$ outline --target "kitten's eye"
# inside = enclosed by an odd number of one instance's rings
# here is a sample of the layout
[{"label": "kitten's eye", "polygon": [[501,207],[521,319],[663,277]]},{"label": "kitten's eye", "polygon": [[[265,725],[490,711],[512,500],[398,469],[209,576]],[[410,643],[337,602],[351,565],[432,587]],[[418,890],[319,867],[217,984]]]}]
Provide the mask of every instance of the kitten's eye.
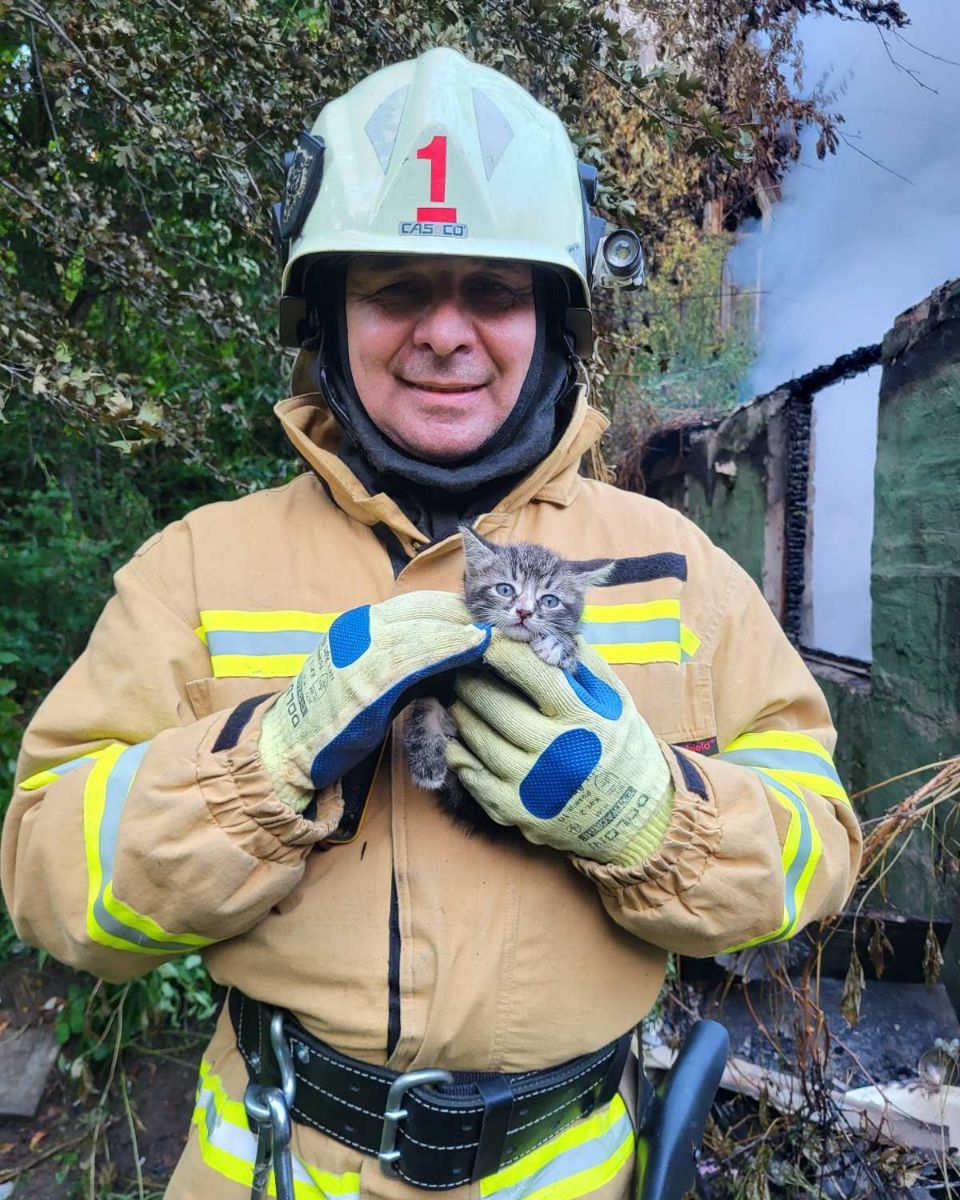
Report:
[{"label": "kitten's eye", "polygon": [[562,604],[560,600],[557,596],[548,593],[540,597],[540,603],[544,608],[553,609],[558,607]]},{"label": "kitten's eye", "polygon": [[505,582],[495,585],[494,590],[497,594],[503,597],[510,597],[515,594],[515,590],[513,586]]}]

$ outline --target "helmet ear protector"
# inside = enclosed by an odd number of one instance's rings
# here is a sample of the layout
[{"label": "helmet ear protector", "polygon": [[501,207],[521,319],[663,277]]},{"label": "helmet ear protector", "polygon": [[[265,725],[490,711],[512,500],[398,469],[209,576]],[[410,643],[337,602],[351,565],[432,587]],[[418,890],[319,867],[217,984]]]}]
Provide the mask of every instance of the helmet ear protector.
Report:
[{"label": "helmet ear protector", "polygon": [[[616,288],[640,286],[645,282],[644,258],[640,241],[635,232],[626,228],[615,228],[593,211],[597,191],[598,173],[594,165],[579,161],[578,168],[582,204],[584,245],[588,279],[593,287]],[[274,204],[271,211],[274,241],[282,269],[287,265],[292,240],[298,237],[317,197],[322,180],[325,146],[324,139],[302,130],[296,151],[284,153],[282,161],[285,181],[283,201]],[[303,284],[306,272],[300,271],[294,287],[281,297],[279,307],[279,333],[282,346],[297,347],[318,335],[319,329],[316,312],[310,307]],[[584,297],[587,307],[567,306],[566,323],[575,341],[576,351],[581,358],[589,357],[593,349],[592,318],[588,297]]]}]

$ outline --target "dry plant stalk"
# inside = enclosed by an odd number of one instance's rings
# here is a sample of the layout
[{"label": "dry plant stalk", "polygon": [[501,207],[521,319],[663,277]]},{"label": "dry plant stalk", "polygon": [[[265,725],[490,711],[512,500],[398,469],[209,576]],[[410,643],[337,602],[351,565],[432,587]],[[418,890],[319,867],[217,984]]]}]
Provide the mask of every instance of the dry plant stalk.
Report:
[{"label": "dry plant stalk", "polygon": [[[936,775],[874,822],[864,825],[868,830],[864,845],[860,874],[861,879],[865,878],[873,868],[884,861],[894,842],[910,832],[939,806],[960,796],[960,754],[946,761]],[[877,785],[870,790],[884,786],[889,780]]]}]

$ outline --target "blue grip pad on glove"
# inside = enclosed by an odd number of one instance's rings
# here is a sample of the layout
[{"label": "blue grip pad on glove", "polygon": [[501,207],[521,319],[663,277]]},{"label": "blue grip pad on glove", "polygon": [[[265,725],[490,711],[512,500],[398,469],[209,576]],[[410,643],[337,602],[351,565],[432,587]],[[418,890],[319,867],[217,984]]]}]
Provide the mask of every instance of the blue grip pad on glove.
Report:
[{"label": "blue grip pad on glove", "polygon": [[619,719],[623,710],[623,700],[612,687],[593,673],[583,663],[578,662],[573,670],[563,672],[576,696],[581,702],[598,715],[613,722]]},{"label": "blue grip pad on glove", "polygon": [[[485,630],[485,637],[476,647],[433,664],[429,668],[415,672],[401,680],[381,695],[357,716],[315,756],[310,771],[314,789],[320,790],[340,778],[381,744],[395,715],[409,702],[414,688],[437,675],[476,662],[487,649],[492,633],[491,627],[477,626]],[[334,622],[329,632],[331,660],[338,669],[349,665],[360,657],[370,644],[369,607],[349,611]],[[334,632],[342,621],[346,623],[337,634],[336,650],[334,646]]]},{"label": "blue grip pad on glove", "polygon": [[541,754],[534,765],[519,785],[520,800],[528,812],[540,819],[551,819],[557,816],[580,788],[599,762],[602,752],[602,742],[594,732],[584,729],[572,729],[558,736]]},{"label": "blue grip pad on glove", "polygon": [[344,613],[335,619],[328,632],[328,644],[333,665],[339,669],[343,669],[358,660],[371,644],[370,617],[370,605],[365,605]]}]

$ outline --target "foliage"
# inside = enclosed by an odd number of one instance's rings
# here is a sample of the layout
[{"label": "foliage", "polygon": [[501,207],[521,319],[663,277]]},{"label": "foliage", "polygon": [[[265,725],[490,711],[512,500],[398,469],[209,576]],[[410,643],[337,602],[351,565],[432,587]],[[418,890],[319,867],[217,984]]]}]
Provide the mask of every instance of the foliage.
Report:
[{"label": "foliage", "polygon": [[686,237],[675,236],[662,252],[659,271],[646,289],[615,297],[607,321],[608,331],[600,346],[604,364],[602,396],[612,422],[611,439],[615,451],[625,449],[645,418],[648,425],[695,419],[712,419],[739,403],[741,380],[753,354],[752,322],[754,297],[734,290],[724,276],[724,264],[729,245],[727,236],[703,236],[689,228]]},{"label": "foliage", "polygon": [[[279,378],[279,362],[271,347],[275,266],[266,217],[279,183],[278,161],[301,120],[385,61],[407,57],[438,41],[455,41],[543,86],[560,108],[569,108],[584,70],[580,45],[600,39],[602,61],[626,71],[626,50],[608,30],[601,13],[575,3],[545,5],[533,24],[521,5],[488,8],[482,25],[480,5],[426,4],[415,15],[403,4],[386,4],[372,21],[367,5],[292,6],[273,0],[204,0],[188,7],[171,0],[145,6],[126,0],[102,0],[78,12],[74,5],[27,0],[6,6],[7,20],[0,33],[13,84],[6,98],[2,212],[10,247],[5,263],[4,333],[12,345],[3,362],[9,391],[50,399],[72,423],[93,425],[121,449],[159,438],[208,457],[215,446],[207,428],[221,376]],[[707,137],[712,147],[732,153],[735,138],[692,86],[687,97],[673,94],[670,73],[629,84],[654,121],[668,123],[682,135]],[[577,45],[578,53],[547,49],[559,35]],[[154,370],[157,334],[167,370],[162,380]]]},{"label": "foliage", "polygon": [[191,1028],[210,1019],[217,1010],[211,983],[199,953],[162,963],[147,975],[131,983],[120,985],[100,982],[92,987],[78,983],[70,984],[67,995],[55,1018],[55,1032],[58,1043],[69,1050],[68,1066],[75,1077],[94,1065],[109,1062],[115,1054],[136,1040],[160,1028],[177,1029]]}]

